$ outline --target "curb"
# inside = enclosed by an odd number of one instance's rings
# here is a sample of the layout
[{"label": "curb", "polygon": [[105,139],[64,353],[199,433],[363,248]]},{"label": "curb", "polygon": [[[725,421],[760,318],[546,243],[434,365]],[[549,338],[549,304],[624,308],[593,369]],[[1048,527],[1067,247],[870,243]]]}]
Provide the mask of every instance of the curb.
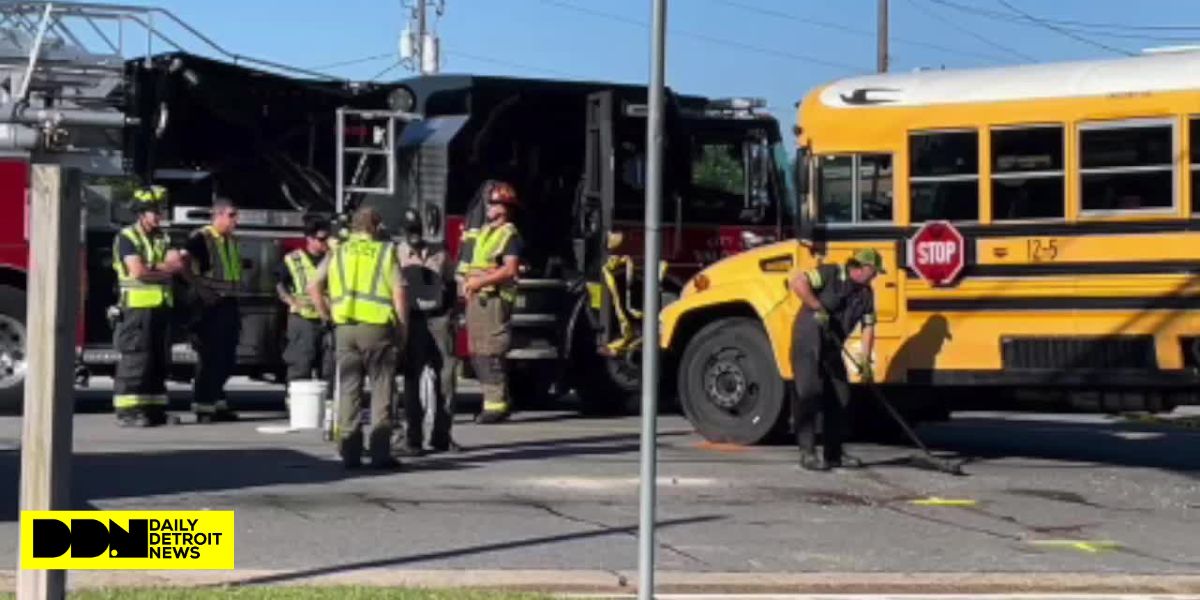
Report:
[{"label": "curb", "polygon": [[[793,594],[1200,594],[1200,575],[1055,573],[734,573],[661,571],[655,575],[659,593]],[[431,570],[370,569],[320,574],[319,569],[298,571],[240,569],[236,571],[77,571],[69,573],[68,582],[72,590],[108,587],[139,588],[149,587],[338,586],[450,588],[479,588],[556,593],[628,594],[636,590],[636,571],[570,570]],[[0,591],[13,591],[15,583],[15,570],[0,571]]]}]

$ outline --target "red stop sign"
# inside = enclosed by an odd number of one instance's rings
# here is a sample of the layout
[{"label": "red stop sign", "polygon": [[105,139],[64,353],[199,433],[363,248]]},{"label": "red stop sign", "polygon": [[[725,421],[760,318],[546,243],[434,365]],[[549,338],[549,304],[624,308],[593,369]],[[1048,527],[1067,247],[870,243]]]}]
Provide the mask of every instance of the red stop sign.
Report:
[{"label": "red stop sign", "polygon": [[953,225],[946,221],[931,221],[925,223],[908,242],[909,265],[922,279],[935,286],[943,286],[953,283],[965,266],[966,254],[965,239]]}]

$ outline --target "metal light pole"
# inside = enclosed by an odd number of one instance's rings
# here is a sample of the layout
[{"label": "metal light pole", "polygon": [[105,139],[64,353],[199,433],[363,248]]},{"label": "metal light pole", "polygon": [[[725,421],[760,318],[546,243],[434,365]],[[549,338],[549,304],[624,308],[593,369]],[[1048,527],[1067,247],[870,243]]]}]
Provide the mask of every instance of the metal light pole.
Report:
[{"label": "metal light pole", "polygon": [[666,0],[653,0],[652,54],[647,129],[647,177],[645,211],[644,292],[643,304],[644,312],[642,340],[642,424],[640,458],[639,579],[638,600],[652,600],[654,593],[655,551],[657,402],[659,375],[659,333],[661,234],[661,210],[663,199],[663,147],[664,143]]}]

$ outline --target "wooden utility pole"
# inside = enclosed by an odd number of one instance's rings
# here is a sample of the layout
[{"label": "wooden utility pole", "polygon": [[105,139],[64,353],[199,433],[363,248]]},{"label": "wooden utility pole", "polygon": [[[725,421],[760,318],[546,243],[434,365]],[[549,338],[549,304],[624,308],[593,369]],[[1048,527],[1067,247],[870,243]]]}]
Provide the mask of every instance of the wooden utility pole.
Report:
[{"label": "wooden utility pole", "polygon": [[[74,403],[73,361],[79,300],[78,289],[81,208],[77,176],[57,165],[33,164],[31,176],[30,223],[30,261],[27,302],[27,360],[21,452],[20,510],[66,510],[70,508],[69,486],[72,448],[72,423]],[[20,570],[18,551],[17,600],[61,600],[65,597],[66,571]],[[23,547],[31,540],[19,540]]]},{"label": "wooden utility pole", "polygon": [[878,37],[877,44],[877,70],[880,74],[888,72],[890,59],[889,52],[889,0],[878,0],[877,33]]}]

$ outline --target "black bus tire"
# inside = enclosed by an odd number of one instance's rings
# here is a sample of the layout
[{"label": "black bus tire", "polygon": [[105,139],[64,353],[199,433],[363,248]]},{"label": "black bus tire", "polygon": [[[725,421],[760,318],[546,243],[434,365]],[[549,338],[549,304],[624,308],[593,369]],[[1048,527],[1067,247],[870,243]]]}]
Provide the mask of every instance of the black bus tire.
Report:
[{"label": "black bus tire", "polygon": [[769,340],[760,323],[748,318],[738,317],[723,319],[705,326],[688,343],[678,367],[678,393],[683,412],[701,436],[712,442],[748,445],[764,442],[778,436],[787,427],[786,384],[779,374]]}]

